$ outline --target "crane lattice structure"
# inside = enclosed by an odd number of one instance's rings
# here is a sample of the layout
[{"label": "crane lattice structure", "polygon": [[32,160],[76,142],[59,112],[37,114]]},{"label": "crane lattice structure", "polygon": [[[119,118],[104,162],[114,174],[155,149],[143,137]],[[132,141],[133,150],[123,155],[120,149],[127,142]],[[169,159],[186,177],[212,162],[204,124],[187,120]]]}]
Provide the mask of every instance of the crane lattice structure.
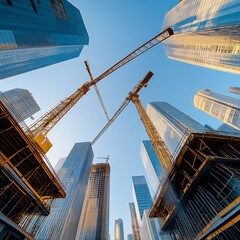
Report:
[{"label": "crane lattice structure", "polygon": [[[86,82],[75,92],[67,98],[63,100],[56,106],[49,111],[41,117],[34,123],[30,127],[30,131],[35,137],[36,142],[38,143],[45,153],[50,149],[52,145],[46,136],[47,134],[58,122],[81,98],[83,96],[87,93],[92,85],[95,85],[101,80],[127,63],[134,59],[143,53],[155,46],[159,43],[165,40],[174,34],[172,29],[168,28],[144,44],[122,59],[99,76],[96,78],[94,80],[90,74],[91,80],[90,82]],[[100,96],[97,89],[95,86],[98,96]]]},{"label": "crane lattice structure", "polygon": [[152,72],[148,72],[147,74],[142,81],[140,81],[128,95],[123,102],[120,107],[109,121],[95,138],[92,142],[92,145],[98,140],[109,127],[126,107],[131,101],[134,103],[139,115],[151,142],[154,148],[160,162],[164,170],[168,170],[171,165],[173,162],[173,158],[171,154],[166,145],[158,133],[155,127],[150,119],[139,98],[139,94],[138,94],[142,88],[143,87],[147,87],[147,85],[153,74]]}]

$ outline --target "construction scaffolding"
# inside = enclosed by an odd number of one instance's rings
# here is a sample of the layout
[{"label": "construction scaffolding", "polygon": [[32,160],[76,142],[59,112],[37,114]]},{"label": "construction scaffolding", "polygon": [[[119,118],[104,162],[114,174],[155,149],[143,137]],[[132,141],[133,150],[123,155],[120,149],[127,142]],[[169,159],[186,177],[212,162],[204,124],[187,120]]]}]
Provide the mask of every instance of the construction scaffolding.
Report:
[{"label": "construction scaffolding", "polygon": [[162,231],[168,233],[174,240],[177,239],[237,239],[240,235],[240,186],[239,182],[240,174],[240,137],[222,135],[221,132],[214,131],[210,133],[188,133],[188,137],[171,167],[164,176],[153,201],[153,207],[148,217],[160,217],[162,221]]},{"label": "construction scaffolding", "polygon": [[[1,208],[0,222],[12,226],[13,230],[20,227],[23,232],[27,227],[31,219],[25,217],[31,215],[48,215],[50,212],[50,206],[53,199],[58,198],[63,198],[67,195],[63,186],[52,168],[50,163],[39,146],[35,142],[27,127],[21,119],[12,105],[3,97],[0,102],[0,177],[1,181],[0,188],[0,210]],[[29,238],[28,233],[25,232],[25,237]],[[14,112],[16,119],[10,114]]]}]

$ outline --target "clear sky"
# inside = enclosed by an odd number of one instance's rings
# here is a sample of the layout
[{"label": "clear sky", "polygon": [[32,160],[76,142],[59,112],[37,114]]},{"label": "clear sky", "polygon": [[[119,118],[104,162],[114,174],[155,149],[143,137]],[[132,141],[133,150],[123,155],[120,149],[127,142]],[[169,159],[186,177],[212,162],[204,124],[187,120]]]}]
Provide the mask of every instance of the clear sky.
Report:
[{"label": "clear sky", "polygon": [[[89,81],[89,77],[85,69],[84,60],[88,60],[94,77],[96,77],[119,60],[148,40],[160,33],[165,13],[179,2],[175,0],[168,1],[150,0],[90,0],[86,1],[70,0],[81,11],[90,39],[89,45],[85,46],[79,58],[10,78],[0,81],[0,91],[6,91],[17,87],[28,89],[41,107],[41,111],[35,114],[35,120],[63,99],[71,94],[86,81]],[[154,74],[148,87],[140,92],[140,98],[144,106],[151,101],[167,101],[196,120],[203,124],[207,123],[213,127],[218,127],[222,122],[197,109],[193,105],[194,94],[199,90],[208,88],[216,92],[234,97],[238,96],[227,92],[230,86],[239,86],[240,80],[238,75],[218,71],[200,67],[168,59],[161,43],[132,62],[118,70],[98,84],[98,86],[110,116],[116,111],[128,93],[135,85],[150,69]],[[93,147],[95,156],[94,163],[101,160],[96,158],[110,154],[111,175],[110,218],[110,229],[111,239],[114,239],[114,221],[119,218],[123,218],[125,238],[131,231],[128,203],[133,201],[132,195],[131,176],[136,175],[146,175],[140,156],[141,141],[148,138],[133,103],[131,103],[102,137]],[[62,157],[67,156],[75,142],[91,141],[107,122],[95,92],[92,88],[59,123],[47,136],[54,145],[47,155],[53,165]],[[34,122],[30,120],[27,124]]]}]

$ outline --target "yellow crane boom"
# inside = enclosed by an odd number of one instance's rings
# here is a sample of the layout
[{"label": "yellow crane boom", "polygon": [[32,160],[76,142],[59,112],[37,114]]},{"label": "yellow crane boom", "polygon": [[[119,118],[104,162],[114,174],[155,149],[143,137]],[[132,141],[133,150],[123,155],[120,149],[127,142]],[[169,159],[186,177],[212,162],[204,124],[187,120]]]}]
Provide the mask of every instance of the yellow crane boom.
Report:
[{"label": "yellow crane boom", "polygon": [[149,117],[146,111],[142,105],[140,101],[138,93],[142,88],[143,87],[147,87],[147,85],[153,74],[152,72],[148,72],[147,74],[142,81],[140,81],[128,95],[123,102],[120,107],[109,121],[95,138],[92,142],[93,145],[102,135],[126,107],[131,100],[135,105],[141,120],[143,124],[151,142],[154,148],[160,162],[164,170],[167,170],[169,166],[173,163],[173,158],[171,154],[166,145],[158,133],[155,127]]},{"label": "yellow crane boom", "polygon": [[91,81],[85,83],[75,92],[70,96],[62,101],[57,105],[41,117],[34,123],[30,127],[30,131],[34,134],[36,142],[40,145],[45,153],[50,149],[52,145],[47,138],[46,135],[57,123],[61,119],[79,100],[79,99],[87,93],[92,85],[94,85],[101,80],[119,68],[135,58],[148,50],[162,41],[168,38],[173,34],[173,30],[170,28],[168,28],[141,46],[121,60],[95,79],[91,78]]}]

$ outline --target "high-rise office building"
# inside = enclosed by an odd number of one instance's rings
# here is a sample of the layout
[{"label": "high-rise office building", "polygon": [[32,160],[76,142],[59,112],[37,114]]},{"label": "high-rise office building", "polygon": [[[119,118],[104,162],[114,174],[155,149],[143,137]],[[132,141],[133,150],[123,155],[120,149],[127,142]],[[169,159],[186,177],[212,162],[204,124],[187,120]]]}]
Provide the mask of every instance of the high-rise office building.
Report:
[{"label": "high-rise office building", "polygon": [[140,225],[145,208],[146,209],[150,209],[152,201],[150,193],[146,180],[144,176],[132,176],[132,191],[136,213],[138,224]]},{"label": "high-rise office building", "polygon": [[169,58],[184,62],[215,69],[240,74],[240,51],[239,47],[240,41],[239,30],[240,18],[238,5],[240,0],[218,0],[214,1],[210,0],[183,0],[166,14],[163,26],[163,30],[169,27],[173,29],[174,35],[165,41],[164,42],[164,48]]},{"label": "high-rise office building", "polygon": [[165,102],[152,102],[147,104],[147,112],[149,116],[155,127],[173,156],[176,157],[181,147],[185,142],[190,133],[195,132],[205,132],[210,130],[199,123],[187,115],[171,105]]},{"label": "high-rise office building", "polygon": [[110,187],[110,167],[108,163],[104,164],[100,163],[98,164],[94,164],[91,169],[90,176],[88,183],[87,190],[84,202],[82,215],[81,218],[81,227],[79,232],[79,236],[75,239],[84,240],[96,240],[100,239],[104,240],[108,240],[109,234],[109,209]]},{"label": "high-rise office building", "polygon": [[39,111],[40,109],[39,105],[36,102],[32,96],[32,94],[28,91],[29,90],[16,88],[11,90],[3,92],[0,95],[0,100],[4,98],[11,104],[13,105],[17,112],[19,114],[21,119],[18,118],[20,117],[13,112],[11,112],[17,121],[19,121],[27,119],[29,116],[32,120],[33,119],[32,115]]},{"label": "high-rise office building", "polygon": [[129,207],[130,215],[132,230],[133,240],[141,240],[139,226],[137,219],[135,207],[133,202],[131,202],[130,204],[129,202]]},{"label": "high-rise office building", "polygon": [[127,236],[127,240],[133,240],[133,235],[132,234],[128,234]]},{"label": "high-rise office building", "polygon": [[124,240],[124,235],[123,222],[121,218],[120,218],[116,220],[115,221],[115,236],[114,240]]},{"label": "high-rise office building", "polygon": [[141,239],[148,240],[162,240],[162,239],[159,234],[160,232],[160,223],[158,218],[149,218],[149,215],[150,209],[145,209],[144,212],[141,223],[140,227],[140,231]]},{"label": "high-rise office building", "polygon": [[[89,177],[93,158],[93,153],[90,141],[82,143],[76,143],[67,157],[58,173],[58,175],[62,182],[65,186],[67,190],[67,197],[64,199],[58,199],[54,201],[51,207],[51,212],[49,216],[45,218],[38,231],[35,237],[36,240],[49,239],[75,240],[77,233],[79,230],[80,220],[85,194],[87,187]],[[34,221],[38,221],[37,217]]]},{"label": "high-rise office building", "polygon": [[67,158],[68,157],[63,157],[65,158],[60,158],[56,165],[55,165],[54,169],[56,173],[58,173],[64,163]]},{"label": "high-rise office building", "polygon": [[240,88],[238,87],[230,87],[228,91],[232,93],[234,93],[240,95]]},{"label": "high-rise office building", "polygon": [[132,176],[133,188],[133,194],[134,204],[136,211],[137,220],[138,222],[141,239],[148,240],[154,239],[159,240],[160,240],[160,235],[159,237],[158,230],[160,233],[160,226],[158,220],[159,219],[150,219],[148,216],[149,210],[151,206],[152,201],[150,193],[146,180],[144,176],[134,176],[133,178]]},{"label": "high-rise office building", "polygon": [[78,57],[84,45],[88,44],[88,35],[82,18],[79,10],[66,0],[55,0],[43,1],[33,0],[29,1],[21,0],[0,1],[0,79],[12,76],[60,62],[77,57]]},{"label": "high-rise office building", "polygon": [[141,150],[141,156],[144,167],[147,174],[148,179],[154,194],[156,193],[159,187],[160,182],[163,174],[163,170],[159,160],[153,147],[151,141],[147,140],[148,141],[142,141]]},{"label": "high-rise office building", "polygon": [[211,91],[211,90],[207,89],[205,90],[198,91],[194,97],[194,106],[216,118],[217,118],[222,121],[239,130],[240,130],[240,100],[220,94]]}]

